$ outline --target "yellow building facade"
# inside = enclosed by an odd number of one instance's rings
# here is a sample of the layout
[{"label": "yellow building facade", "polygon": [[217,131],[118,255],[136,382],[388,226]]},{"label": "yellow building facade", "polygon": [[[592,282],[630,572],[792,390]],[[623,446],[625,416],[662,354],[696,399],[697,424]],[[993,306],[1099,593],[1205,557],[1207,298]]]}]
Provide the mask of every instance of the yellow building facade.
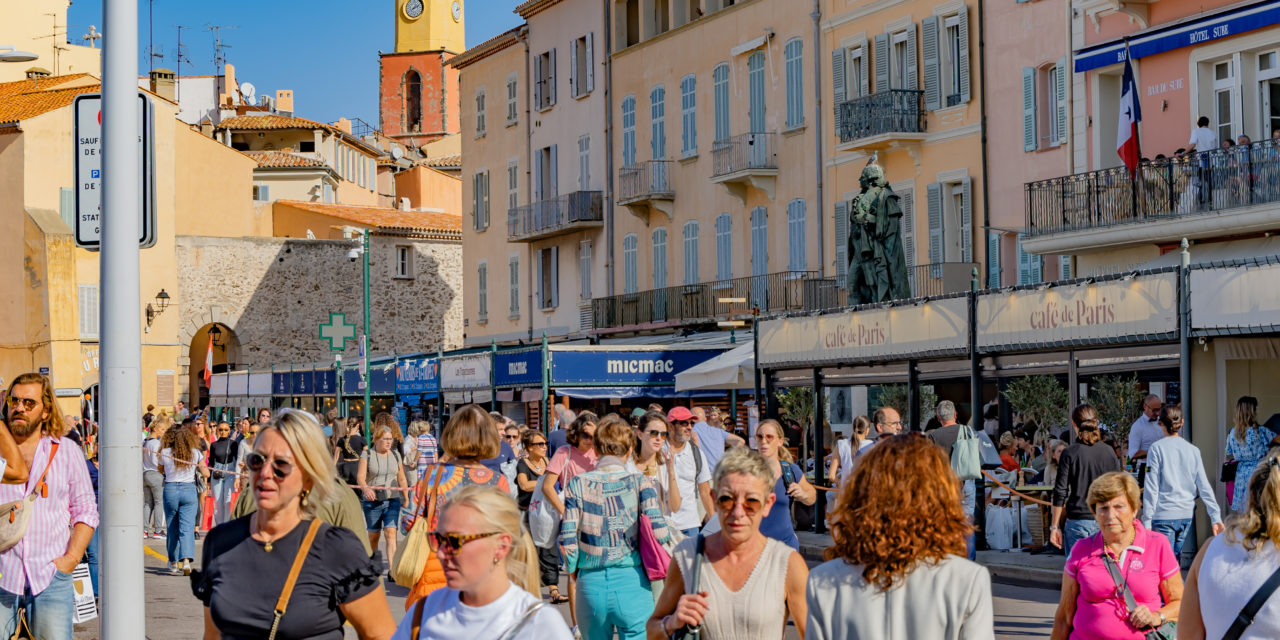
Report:
[{"label": "yellow building facade", "polygon": [[[0,22],[0,46],[12,46],[18,50],[36,54],[38,58],[34,61],[17,63],[0,63],[0,82],[9,82],[25,78],[31,75],[67,75],[81,73],[100,75],[101,48],[86,45],[84,36],[89,34],[89,27],[85,25],[69,26],[66,14],[71,0],[16,0],[3,5],[3,18]],[[100,36],[102,24],[98,24],[95,31]]]}]

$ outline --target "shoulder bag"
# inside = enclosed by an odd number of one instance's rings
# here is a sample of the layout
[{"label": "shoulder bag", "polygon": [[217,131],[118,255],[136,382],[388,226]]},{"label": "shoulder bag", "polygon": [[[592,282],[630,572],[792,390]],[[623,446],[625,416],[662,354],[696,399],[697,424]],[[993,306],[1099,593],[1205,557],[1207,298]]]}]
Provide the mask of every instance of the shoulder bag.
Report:
[{"label": "shoulder bag", "polygon": [[637,480],[636,494],[639,515],[637,524],[638,532],[638,548],[645,571],[649,580],[662,580],[666,578],[671,558],[667,551],[653,532],[652,520],[644,512],[643,504],[638,496],[643,485]]},{"label": "shoulder bag", "polygon": [[274,640],[281,620],[286,611],[293,590],[303,564],[322,522],[318,518],[311,520],[308,530],[296,555],[281,593],[274,608],[274,617],[267,640]]},{"label": "shoulder bag", "polygon": [[[1126,610],[1131,613],[1137,606],[1136,602],[1116,563],[1109,554],[1104,551],[1103,556],[1108,571],[1113,581],[1122,594],[1126,606]],[[1176,621],[1168,621],[1156,628],[1151,629],[1145,632],[1144,636],[1145,640],[1174,640],[1178,637]]]},{"label": "shoulder bag", "polygon": [[48,489],[45,478],[59,447],[59,442],[52,442],[46,466],[35,484],[22,499],[0,505],[0,553],[8,550],[17,544],[26,534],[35,500],[39,497],[47,497]]},{"label": "shoulder bag", "polygon": [[392,562],[392,576],[396,584],[409,588],[413,588],[425,572],[427,565],[435,556],[435,550],[431,548],[429,530],[434,514],[443,465],[434,465],[429,474],[434,472],[434,478],[424,478],[420,486],[417,502],[420,512],[411,525],[406,538],[399,546]]},{"label": "shoulder bag", "polygon": [[950,459],[950,465],[961,481],[973,480],[981,477],[981,459],[980,444],[972,428],[967,425],[960,425],[956,440],[953,446]]},{"label": "shoulder bag", "polygon": [[[705,537],[699,532],[695,544],[695,553],[691,563],[691,577],[692,593],[700,593],[700,575],[703,555],[705,548]],[[701,626],[691,627],[684,625],[669,636],[673,640],[700,640]]]},{"label": "shoulder bag", "polygon": [[1223,640],[1238,640],[1253,621],[1258,612],[1280,585],[1280,568],[1277,568],[1258,590],[1253,595],[1232,623],[1223,637]]}]

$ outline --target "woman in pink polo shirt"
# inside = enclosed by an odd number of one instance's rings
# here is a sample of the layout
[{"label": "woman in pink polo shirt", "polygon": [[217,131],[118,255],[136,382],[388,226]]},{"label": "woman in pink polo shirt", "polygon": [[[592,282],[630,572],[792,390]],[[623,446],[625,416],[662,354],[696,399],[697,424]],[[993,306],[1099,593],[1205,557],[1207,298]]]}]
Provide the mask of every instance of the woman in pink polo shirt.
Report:
[{"label": "woman in pink polo shirt", "polygon": [[[1128,473],[1112,471],[1097,478],[1089,487],[1086,501],[1101,529],[1099,533],[1080,541],[1073,547],[1064,572],[1062,592],[1051,640],[1142,640],[1145,633],[1177,619],[1183,592],[1183,583],[1177,560],[1166,537],[1146,530],[1136,518],[1141,505],[1139,484]],[[1112,575],[1113,567],[1135,602],[1130,607]]]}]

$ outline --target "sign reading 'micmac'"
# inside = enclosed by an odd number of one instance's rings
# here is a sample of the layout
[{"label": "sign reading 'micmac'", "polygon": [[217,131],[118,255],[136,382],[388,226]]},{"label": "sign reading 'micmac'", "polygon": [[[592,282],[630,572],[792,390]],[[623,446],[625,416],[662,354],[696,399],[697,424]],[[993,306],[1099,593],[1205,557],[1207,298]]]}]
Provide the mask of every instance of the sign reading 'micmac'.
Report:
[{"label": "sign reading 'micmac'", "polygon": [[761,322],[759,354],[762,366],[808,363],[818,364],[881,360],[892,357],[968,349],[967,302],[965,298],[950,298],[932,302],[809,317],[793,317]]},{"label": "sign reading 'micmac'", "polygon": [[1069,342],[1084,343],[1173,332],[1177,330],[1176,273],[1162,273],[1097,283],[1085,283],[1009,292],[993,292],[979,296],[977,314],[977,342],[980,349]]}]

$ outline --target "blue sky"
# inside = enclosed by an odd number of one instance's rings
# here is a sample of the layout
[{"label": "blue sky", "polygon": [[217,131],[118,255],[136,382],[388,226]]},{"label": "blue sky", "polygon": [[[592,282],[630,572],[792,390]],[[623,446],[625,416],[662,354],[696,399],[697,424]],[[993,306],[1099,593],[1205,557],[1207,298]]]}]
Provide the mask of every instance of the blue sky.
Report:
[{"label": "blue sky", "polygon": [[[232,47],[225,54],[235,67],[238,81],[252,81],[261,96],[282,89],[294,89],[296,115],[328,122],[341,117],[359,117],[377,127],[378,52],[394,48],[394,0],[220,0],[194,3],[189,0],[154,0],[154,35],[157,52],[165,55],[154,64],[176,69],[177,25],[192,27],[183,31],[182,75],[206,75],[214,72],[212,25],[236,25],[235,29],[222,30],[222,41]],[[466,43],[470,47],[520,23],[520,17],[512,12],[518,0],[466,0]],[[102,0],[74,0],[69,12],[69,40],[78,45],[91,24],[102,30]],[[145,52],[148,44],[148,0],[139,0],[139,69],[144,75],[149,67]]]}]

